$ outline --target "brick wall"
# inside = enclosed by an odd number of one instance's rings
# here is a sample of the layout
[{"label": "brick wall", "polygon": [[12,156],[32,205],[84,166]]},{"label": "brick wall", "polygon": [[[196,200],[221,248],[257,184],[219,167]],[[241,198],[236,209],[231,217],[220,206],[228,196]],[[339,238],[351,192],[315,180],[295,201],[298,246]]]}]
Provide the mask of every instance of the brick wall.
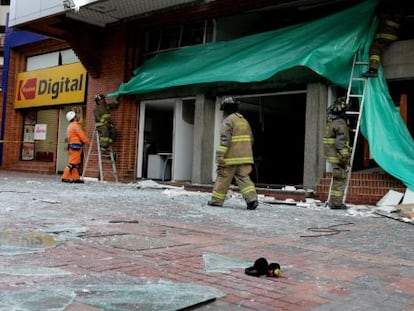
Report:
[{"label": "brick wall", "polygon": [[[103,44],[103,51],[99,54],[102,58],[100,64],[101,68],[99,78],[95,78],[89,77],[88,81],[86,126],[88,134],[91,138],[94,128],[94,118],[93,114],[94,102],[94,96],[97,92],[105,94],[114,92],[118,90],[120,83],[128,81],[132,74],[135,62],[136,54],[129,51],[135,47],[127,46],[125,35],[121,28],[115,28],[105,36],[105,41]],[[136,176],[137,142],[138,132],[137,134],[138,101],[129,96],[127,97],[121,97],[119,105],[111,111],[112,119],[116,128],[118,137],[113,144],[113,149],[117,157],[117,168],[119,180],[125,182],[134,180]],[[97,156],[89,162],[91,167],[98,168]],[[106,174],[105,180],[113,180],[111,174]],[[113,98],[107,98],[107,102],[114,102]],[[91,174],[87,173],[87,176],[96,177],[97,174]],[[110,172],[112,168],[108,167],[103,171]]]},{"label": "brick wall", "polygon": [[[375,205],[389,190],[393,190],[404,193],[406,189],[402,182],[385,173],[352,173],[349,185],[346,202],[354,204],[362,204]],[[317,187],[315,195],[317,199],[323,201],[327,200],[332,174],[330,173],[326,173],[321,179]]]},{"label": "brick wall", "polygon": [[43,163],[33,164],[36,162],[28,161],[20,161],[20,156],[22,136],[23,126],[23,115],[20,110],[14,109],[14,101],[17,81],[16,80],[17,74],[26,70],[26,58],[30,56],[46,53],[69,48],[67,44],[63,42],[54,40],[47,40],[28,45],[12,50],[10,54],[10,63],[8,77],[8,86],[7,93],[5,125],[3,157],[2,167],[8,169],[13,169],[25,171],[35,171],[41,173],[54,173],[55,169],[50,166]]},{"label": "brick wall", "polygon": [[[118,90],[120,83],[128,81],[131,76],[139,58],[139,51],[136,47],[136,40],[129,47],[122,27],[114,28],[105,36],[105,40],[101,45],[102,50],[97,54],[92,46],[89,50],[93,57],[99,57],[100,71],[99,77],[94,78],[89,75],[86,96],[86,106],[85,129],[90,139],[94,130],[94,118],[93,114],[94,102],[94,96],[97,92],[106,94]],[[20,110],[14,110],[14,100],[16,88],[16,74],[25,70],[27,57],[31,56],[71,48],[67,43],[50,39],[21,47],[10,52],[10,67],[8,76],[9,82],[7,100],[6,127],[4,140],[9,141],[4,144],[3,161],[2,167],[6,169],[13,169],[25,171],[36,171],[40,173],[55,173],[54,163],[47,165],[33,161],[20,161],[20,152],[21,148],[23,116]],[[118,132],[118,137],[113,146],[117,156],[117,168],[120,181],[133,181],[136,175],[135,169],[137,144],[137,135],[138,101],[131,97],[126,97],[121,99],[120,105],[112,111],[113,120]],[[92,168],[87,176],[98,177],[98,166],[97,157],[91,158],[87,169]],[[111,180],[111,174],[107,174],[107,180]],[[107,98],[109,103],[114,99]]]}]

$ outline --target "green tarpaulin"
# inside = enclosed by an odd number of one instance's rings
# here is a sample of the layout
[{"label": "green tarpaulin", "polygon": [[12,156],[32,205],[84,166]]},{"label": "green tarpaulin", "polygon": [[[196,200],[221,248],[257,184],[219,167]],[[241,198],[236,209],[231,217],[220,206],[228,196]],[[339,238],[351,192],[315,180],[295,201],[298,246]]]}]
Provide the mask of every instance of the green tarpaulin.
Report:
[{"label": "green tarpaulin", "polygon": [[[269,79],[279,72],[298,66],[305,66],[338,85],[347,88],[354,55],[359,50],[360,59],[369,60],[369,49],[378,21],[374,14],[378,0],[369,0],[351,8],[318,20],[229,41],[189,47],[166,53],[159,54],[134,71],[134,76],[126,83],[121,84],[118,91],[107,95],[112,97],[145,93],[162,90],[170,87],[219,82],[259,82]],[[380,69],[378,78],[368,79],[365,103],[361,121],[361,131],[368,141],[373,158],[384,170],[404,182],[407,187],[414,192],[414,143],[389,94],[382,69]]]}]

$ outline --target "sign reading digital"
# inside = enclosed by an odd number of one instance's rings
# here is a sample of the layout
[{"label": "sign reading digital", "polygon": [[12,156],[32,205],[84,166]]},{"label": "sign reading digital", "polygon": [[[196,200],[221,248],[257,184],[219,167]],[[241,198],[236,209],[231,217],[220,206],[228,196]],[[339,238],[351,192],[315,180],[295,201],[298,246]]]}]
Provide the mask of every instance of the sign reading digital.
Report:
[{"label": "sign reading digital", "polygon": [[15,108],[20,108],[44,106],[79,103],[84,102],[86,90],[87,73],[83,66],[79,63],[64,65],[51,68],[18,73],[15,101]]}]

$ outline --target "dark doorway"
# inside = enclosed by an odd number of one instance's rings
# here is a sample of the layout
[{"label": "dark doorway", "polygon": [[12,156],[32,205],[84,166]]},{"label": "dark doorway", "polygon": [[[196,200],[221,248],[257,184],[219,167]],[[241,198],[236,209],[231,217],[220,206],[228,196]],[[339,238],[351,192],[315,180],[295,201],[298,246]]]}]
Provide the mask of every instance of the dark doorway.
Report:
[{"label": "dark doorway", "polygon": [[254,146],[255,166],[254,172],[252,176],[256,184],[264,184],[276,187],[287,185],[293,185],[297,186],[303,184],[304,152],[305,123],[306,105],[306,92],[303,91],[286,94],[279,94],[242,97],[238,98],[241,102],[240,109],[241,113],[247,118],[251,125],[255,140]]}]

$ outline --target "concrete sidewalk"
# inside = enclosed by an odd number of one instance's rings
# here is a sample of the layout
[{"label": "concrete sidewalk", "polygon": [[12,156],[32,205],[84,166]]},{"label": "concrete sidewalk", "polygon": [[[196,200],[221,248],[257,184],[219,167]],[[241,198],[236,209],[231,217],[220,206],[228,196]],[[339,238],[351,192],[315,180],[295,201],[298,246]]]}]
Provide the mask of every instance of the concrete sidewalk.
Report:
[{"label": "concrete sidewalk", "polygon": [[[348,210],[331,210],[318,206],[305,207],[261,203],[256,211],[248,211],[237,196],[227,201],[224,208],[207,206],[208,193],[189,192],[181,189],[141,189],[135,184],[88,182],[84,184],[62,184],[59,176],[33,175],[0,170],[0,310],[64,310],[68,311],[125,310],[350,310],[414,310],[414,226],[375,214],[371,206],[353,206]],[[280,278],[247,276],[243,271],[259,257],[281,264]]]}]

